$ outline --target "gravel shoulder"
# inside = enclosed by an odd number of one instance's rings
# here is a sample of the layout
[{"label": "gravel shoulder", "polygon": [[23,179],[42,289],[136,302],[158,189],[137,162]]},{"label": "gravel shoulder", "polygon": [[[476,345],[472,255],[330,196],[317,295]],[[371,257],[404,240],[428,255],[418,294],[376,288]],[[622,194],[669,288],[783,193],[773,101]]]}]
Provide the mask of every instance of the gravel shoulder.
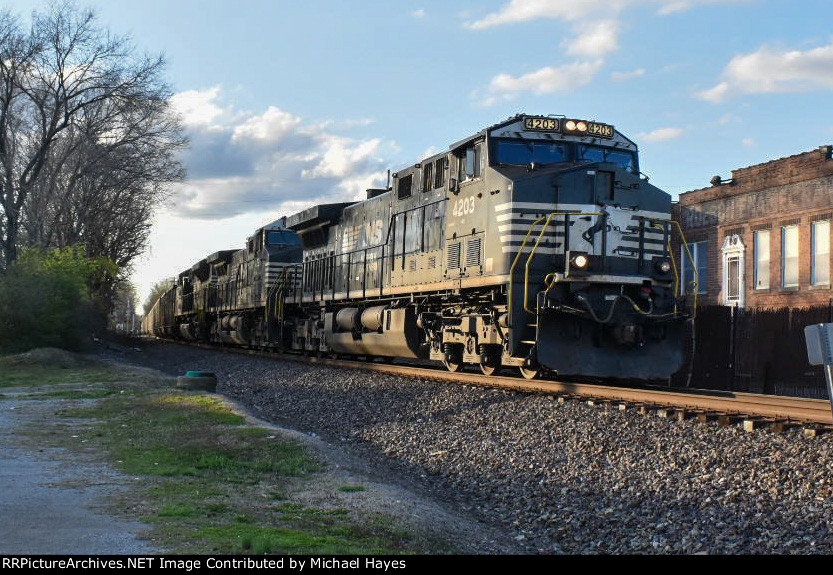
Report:
[{"label": "gravel shoulder", "polygon": [[506,545],[501,548],[485,539],[476,552],[581,553],[832,553],[833,545],[833,435],[809,439],[794,431],[779,436],[766,431],[749,434],[739,428],[666,420],[629,411],[607,410],[577,402],[557,403],[549,396],[499,391],[195,349],[149,341],[137,351],[112,354],[121,360],[151,366],[173,375],[196,369],[215,371],[219,377],[220,392],[239,401],[259,417],[306,434],[318,436],[334,448],[363,462],[368,474],[434,501],[450,514],[482,526]]},{"label": "gravel shoulder", "polygon": [[[84,391],[86,383],[42,387],[3,388],[0,398],[0,486],[0,554],[139,554],[166,553],[145,539],[152,537],[150,526],[126,518],[150,512],[130,487],[141,487],[142,479],[118,474],[105,463],[101,450],[86,444],[90,422],[60,415],[80,407],[94,407],[95,399],[68,399],[76,390]],[[400,532],[413,548],[443,553],[513,553],[521,549],[502,540],[501,532],[455,512],[399,483],[390,482],[387,475],[367,466],[367,462],[338,444],[331,444],[314,434],[303,433],[265,421],[240,404],[226,397],[222,399],[251,426],[271,430],[274,436],[303,444],[314,458],[325,463],[324,470],[316,471],[313,477],[286,485],[294,506],[340,513],[347,509],[357,522],[382,521]],[[91,360],[56,350],[38,350],[36,362],[57,360],[88,364]],[[161,382],[169,379],[152,370],[120,367],[116,371],[147,373],[144,377]],[[58,437],[71,448],[55,448],[50,437]],[[61,398],[42,394],[57,391]]]}]

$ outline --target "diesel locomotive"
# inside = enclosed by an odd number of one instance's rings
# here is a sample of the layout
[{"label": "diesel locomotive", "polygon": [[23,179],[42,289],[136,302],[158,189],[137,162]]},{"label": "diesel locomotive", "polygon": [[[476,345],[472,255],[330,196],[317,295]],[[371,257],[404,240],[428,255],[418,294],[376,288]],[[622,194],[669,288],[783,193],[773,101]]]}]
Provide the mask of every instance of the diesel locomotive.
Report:
[{"label": "diesel locomotive", "polygon": [[506,366],[531,379],[543,371],[597,378],[665,380],[681,366],[687,318],[674,251],[684,244],[671,217],[671,198],[640,173],[638,145],[607,123],[553,116],[517,115],[451,145],[449,149],[394,173],[387,188],[368,190],[364,201],[313,206],[256,231],[243,249],[216,252],[179,274],[175,287],[161,297],[145,321],[145,331],[161,336],[309,353],[377,358],[422,358],[440,361],[452,372],[476,364],[487,376]]}]

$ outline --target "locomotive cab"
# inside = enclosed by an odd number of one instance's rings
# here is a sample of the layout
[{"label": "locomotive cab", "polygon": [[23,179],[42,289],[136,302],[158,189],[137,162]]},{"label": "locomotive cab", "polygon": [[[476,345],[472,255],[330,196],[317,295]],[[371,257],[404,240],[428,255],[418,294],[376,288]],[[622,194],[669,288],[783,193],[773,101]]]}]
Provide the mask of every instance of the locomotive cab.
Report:
[{"label": "locomotive cab", "polygon": [[678,285],[670,244],[673,231],[670,196],[640,176],[637,146],[609,125],[586,121],[524,116],[490,131],[490,168],[504,177],[511,201],[496,207],[498,228],[503,230],[501,241],[510,270],[506,324],[510,358],[523,358],[526,366],[540,366],[559,373],[607,377],[666,379],[683,363],[680,342],[685,315],[676,296]]}]

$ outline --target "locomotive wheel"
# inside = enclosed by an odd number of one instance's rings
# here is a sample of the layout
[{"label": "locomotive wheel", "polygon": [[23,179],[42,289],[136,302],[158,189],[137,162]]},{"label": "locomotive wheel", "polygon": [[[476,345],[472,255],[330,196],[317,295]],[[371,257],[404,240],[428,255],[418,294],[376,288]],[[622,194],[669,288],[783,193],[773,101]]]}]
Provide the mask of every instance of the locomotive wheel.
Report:
[{"label": "locomotive wheel", "polygon": [[528,366],[519,366],[518,368],[520,373],[525,379],[530,380],[534,379],[538,377],[540,373],[540,367],[536,365],[530,365]]},{"label": "locomotive wheel", "polygon": [[501,366],[497,365],[489,365],[485,363],[481,363],[479,364],[481,372],[485,375],[491,376],[498,372]]},{"label": "locomotive wheel", "polygon": [[449,372],[457,372],[461,370],[463,365],[462,362],[455,363],[455,362],[447,360],[443,360],[443,363]]}]

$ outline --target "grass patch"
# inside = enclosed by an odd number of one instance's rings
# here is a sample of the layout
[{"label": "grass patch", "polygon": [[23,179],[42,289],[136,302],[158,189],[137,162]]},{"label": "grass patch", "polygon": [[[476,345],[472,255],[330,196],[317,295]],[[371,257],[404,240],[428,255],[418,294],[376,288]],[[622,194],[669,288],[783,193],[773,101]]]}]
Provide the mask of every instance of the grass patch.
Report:
[{"label": "grass patch", "polygon": [[120,394],[120,390],[108,389],[87,389],[83,390],[73,390],[57,391],[40,393],[31,397],[35,399],[40,398],[52,398],[75,399],[100,399],[102,398]]},{"label": "grass patch", "polygon": [[6,367],[0,366],[0,387],[27,387],[73,383],[95,383],[114,379],[113,375],[105,368],[93,369],[85,369],[39,366],[14,366]]},{"label": "grass patch", "polygon": [[[229,553],[382,554],[420,551],[425,540],[396,529],[389,517],[384,521],[362,518],[347,510],[304,506],[293,499],[293,492],[309,483],[324,466],[299,444],[276,437],[271,430],[250,427],[217,396],[198,392],[172,391],[160,377],[150,378],[147,373],[134,373],[124,367],[97,364],[69,368],[11,364],[8,370],[1,369],[0,386],[39,387],[26,397],[67,400],[57,414],[77,432],[33,430],[34,436],[71,449],[77,447],[82,436],[85,448],[96,447],[111,458],[114,466],[138,480],[119,505],[150,524],[152,544],[176,553]],[[72,383],[79,385],[43,390],[44,386]],[[73,404],[74,400],[98,400],[91,404]],[[345,486],[342,490],[364,490],[359,486]]]},{"label": "grass patch", "polygon": [[216,547],[218,552],[228,554],[291,554],[331,555],[380,554],[389,552],[390,548],[384,540],[360,535],[348,528],[337,527],[327,532],[314,533],[307,530],[258,526],[246,524],[204,529],[201,533]]},{"label": "grass patch", "polygon": [[339,487],[339,491],[348,493],[355,492],[362,492],[366,490],[367,489],[363,486],[355,485],[357,486],[343,486]]}]

